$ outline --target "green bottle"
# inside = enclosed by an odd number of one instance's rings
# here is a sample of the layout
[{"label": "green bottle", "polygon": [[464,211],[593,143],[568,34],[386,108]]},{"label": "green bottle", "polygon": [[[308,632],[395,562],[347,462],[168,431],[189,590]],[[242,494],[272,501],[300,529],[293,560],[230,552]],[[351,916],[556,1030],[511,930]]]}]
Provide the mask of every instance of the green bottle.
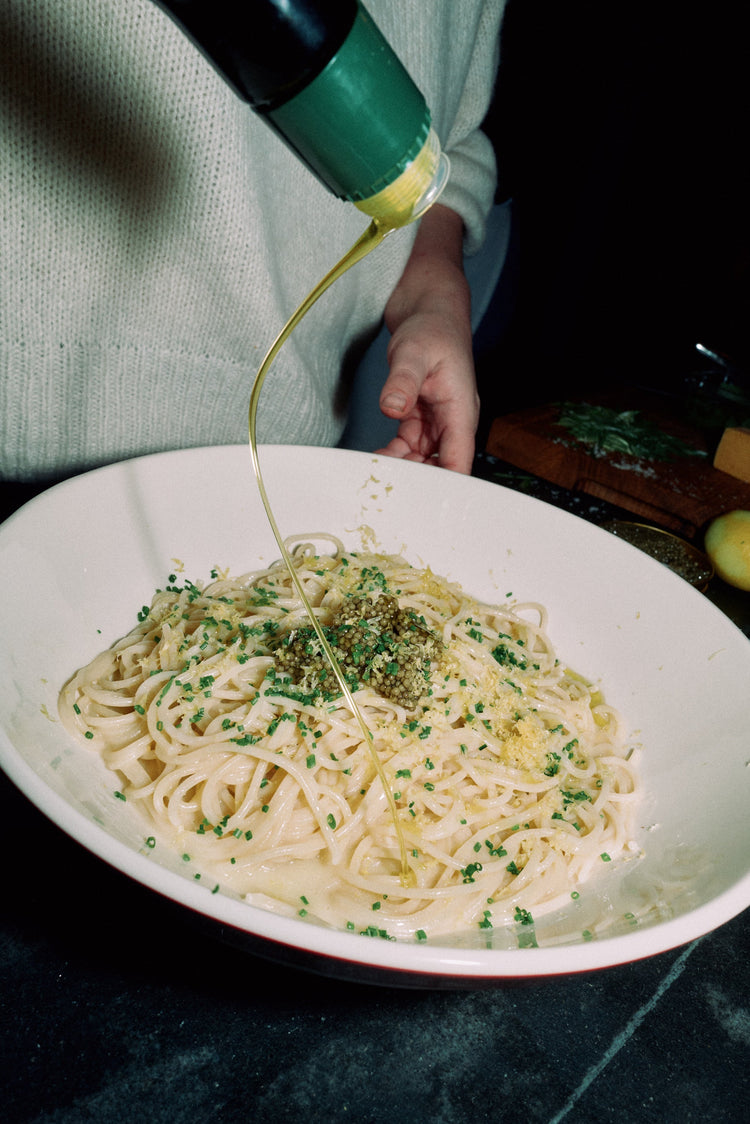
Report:
[{"label": "green bottle", "polygon": [[437,199],[449,175],[449,165],[433,127],[425,100],[360,0],[205,0],[157,0],[237,92],[336,196],[354,203],[361,211],[392,226],[404,225],[419,216]]}]

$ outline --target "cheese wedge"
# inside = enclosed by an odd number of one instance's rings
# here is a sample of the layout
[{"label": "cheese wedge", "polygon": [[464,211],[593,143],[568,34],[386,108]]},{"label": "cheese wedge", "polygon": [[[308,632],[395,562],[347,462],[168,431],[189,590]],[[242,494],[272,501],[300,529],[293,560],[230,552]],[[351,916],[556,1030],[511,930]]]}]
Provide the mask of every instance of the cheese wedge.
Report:
[{"label": "cheese wedge", "polygon": [[750,429],[739,427],[726,428],[719,443],[713,462],[714,467],[740,480],[750,483]]}]

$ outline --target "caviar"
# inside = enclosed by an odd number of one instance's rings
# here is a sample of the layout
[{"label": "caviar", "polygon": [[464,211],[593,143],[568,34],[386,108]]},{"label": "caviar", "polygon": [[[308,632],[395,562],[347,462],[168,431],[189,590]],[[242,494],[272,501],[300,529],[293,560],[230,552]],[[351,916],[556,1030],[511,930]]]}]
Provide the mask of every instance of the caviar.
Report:
[{"label": "caviar", "polygon": [[[400,608],[396,598],[385,592],[373,596],[353,596],[344,601],[323,630],[351,689],[368,686],[384,697],[407,708],[415,707],[425,692],[432,662],[440,660],[443,643],[421,623],[413,611]],[[295,685],[325,693],[334,683],[334,674],[312,627],[303,627],[290,632],[275,651],[276,669],[288,675]]]}]

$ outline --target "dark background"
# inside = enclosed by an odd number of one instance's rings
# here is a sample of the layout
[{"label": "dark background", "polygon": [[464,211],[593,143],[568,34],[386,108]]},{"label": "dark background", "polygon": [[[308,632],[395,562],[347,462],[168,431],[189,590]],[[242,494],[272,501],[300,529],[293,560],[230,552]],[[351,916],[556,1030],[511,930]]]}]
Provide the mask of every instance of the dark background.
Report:
[{"label": "dark background", "polygon": [[672,388],[694,364],[697,341],[729,354],[745,370],[750,366],[750,233],[747,147],[750,46],[741,5],[720,0],[710,4],[558,2],[554,0],[509,0],[502,35],[502,62],[494,103],[487,122],[500,162],[498,200],[512,197],[518,251],[509,295],[506,279],[484,330],[488,334],[514,294],[515,312],[499,343],[482,338],[478,357],[480,384],[487,417],[577,392],[620,384]]}]

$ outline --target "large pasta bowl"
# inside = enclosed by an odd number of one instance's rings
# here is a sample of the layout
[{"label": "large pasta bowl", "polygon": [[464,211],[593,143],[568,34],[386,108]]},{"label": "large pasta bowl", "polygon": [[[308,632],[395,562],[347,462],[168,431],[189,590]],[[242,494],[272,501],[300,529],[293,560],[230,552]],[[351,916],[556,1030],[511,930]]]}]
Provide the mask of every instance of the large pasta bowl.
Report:
[{"label": "large pasta bowl", "polygon": [[428,940],[384,940],[269,911],[197,879],[178,853],[146,843],[142,818],[127,802],[114,798],[113,774],[89,748],[72,740],[57,717],[58,692],[71,673],[131,629],[134,615],[177,563],[192,580],[206,579],[216,566],[236,574],[270,563],[279,553],[261,504],[247,447],[198,449],[143,457],[85,474],[50,489],[22,508],[0,528],[0,571],[5,592],[0,667],[0,765],[18,788],[55,824],[107,863],[262,956],[339,977],[416,986],[488,986],[510,980],[589,971],[651,956],[691,941],[734,917],[750,904],[750,644],[738,628],[703,596],[665,567],[609,533],[537,500],[484,481],[369,454],[325,449],[264,446],[259,457],[270,502],[282,535],[331,532],[351,548],[396,553],[455,581],[482,601],[539,601],[549,610],[549,633],[562,660],[604,687],[607,700],[621,712],[638,755],[641,789],[633,831],[639,857],[605,867],[563,906],[538,920],[533,941],[520,939],[517,927],[477,928]]}]

